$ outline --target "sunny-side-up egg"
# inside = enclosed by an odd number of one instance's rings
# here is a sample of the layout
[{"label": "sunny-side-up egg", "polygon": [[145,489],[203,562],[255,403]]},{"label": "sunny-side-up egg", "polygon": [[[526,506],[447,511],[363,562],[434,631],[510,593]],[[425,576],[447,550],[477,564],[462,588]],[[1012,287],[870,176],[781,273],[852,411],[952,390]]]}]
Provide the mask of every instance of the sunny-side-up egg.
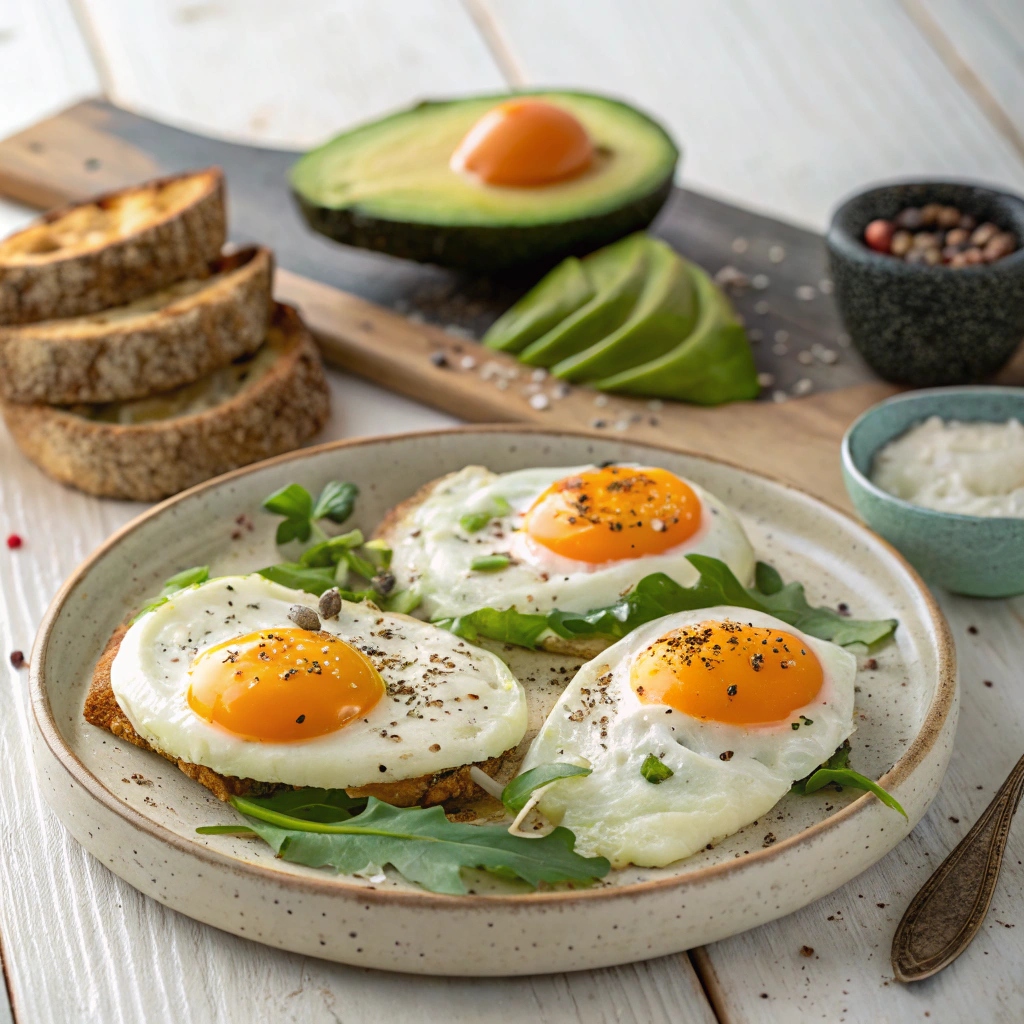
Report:
[{"label": "sunny-side-up egg", "polygon": [[346,601],[336,618],[324,619],[319,633],[298,629],[288,616],[294,604],[316,609],[317,598],[253,575],[218,578],[177,594],[130,626],[111,668],[111,683],[116,699],[138,733],[159,750],[226,775],[300,786],[346,788],[413,778],[497,756],[520,742],[528,724],[524,689],[500,659],[424,622]]},{"label": "sunny-side-up egg", "polygon": [[[554,707],[527,754],[522,770],[548,762],[569,761],[592,769],[592,775],[558,781],[542,795],[538,806],[546,818],[575,832],[580,853],[605,855],[614,865],[662,866],[687,856],[762,816],[799,780],[820,766],[853,731],[855,657],[843,648],[809,636],[767,614],[737,607],[719,607],[673,614],[646,624],[582,667]],[[650,754],[673,773],[661,782],[648,781],[641,769]]]},{"label": "sunny-side-up egg", "polygon": [[[460,616],[485,607],[512,608],[524,613],[552,611],[584,612],[613,603],[647,574],[663,572],[686,587],[696,582],[699,575],[686,556],[697,553],[722,559],[744,585],[751,583],[755,562],[753,549],[735,513],[701,487],[660,468],[624,465],[542,468],[499,474],[474,465],[443,479],[403,521],[392,539],[394,550],[392,569],[401,587],[414,587],[422,597],[421,614],[432,620]],[[486,556],[497,556],[498,570]]]}]

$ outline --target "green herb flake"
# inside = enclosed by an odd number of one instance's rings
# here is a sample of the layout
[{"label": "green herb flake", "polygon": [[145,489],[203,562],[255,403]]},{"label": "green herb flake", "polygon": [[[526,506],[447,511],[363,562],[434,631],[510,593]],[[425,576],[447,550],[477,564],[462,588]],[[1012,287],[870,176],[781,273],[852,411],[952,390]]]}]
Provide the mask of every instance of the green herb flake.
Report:
[{"label": "green herb flake", "polygon": [[648,782],[656,785],[661,783],[674,775],[673,771],[653,754],[648,754],[641,766],[640,771],[641,776]]},{"label": "green herb flake", "polygon": [[462,515],[459,521],[461,529],[468,533],[476,533],[486,527],[493,517],[490,512],[475,512]]},{"label": "green herb flake", "polygon": [[471,563],[471,570],[481,572],[494,572],[502,570],[508,567],[511,562],[510,556],[504,554],[492,554],[475,558]]},{"label": "green herb flake", "polygon": [[378,570],[385,571],[390,568],[393,555],[393,549],[383,539],[373,539],[363,544],[363,550],[367,558]]},{"label": "green herb flake", "polygon": [[429,808],[397,808],[370,797],[365,810],[350,819],[327,823],[300,818],[265,807],[265,802],[237,797],[230,802],[282,859],[312,867],[332,867],[346,875],[361,871],[371,864],[392,865],[401,875],[435,893],[464,894],[466,890],[460,874],[462,868],[481,868],[505,877],[515,876],[536,887],[542,883],[587,883],[607,875],[611,864],[603,857],[586,858],[574,852],[575,837],[569,830],[559,827],[538,840],[514,836],[502,825],[476,825],[449,821],[440,805]]},{"label": "green herb flake", "polygon": [[557,762],[540,765],[523,773],[509,782],[502,792],[501,801],[508,811],[515,814],[522,810],[535,790],[559,779],[591,775],[592,769],[565,762]]}]

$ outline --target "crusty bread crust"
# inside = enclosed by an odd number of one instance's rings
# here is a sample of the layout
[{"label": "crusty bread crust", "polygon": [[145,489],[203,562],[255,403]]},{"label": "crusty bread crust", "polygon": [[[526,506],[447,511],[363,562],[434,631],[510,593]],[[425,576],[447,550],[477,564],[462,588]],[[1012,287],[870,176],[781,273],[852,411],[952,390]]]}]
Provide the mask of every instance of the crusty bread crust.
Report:
[{"label": "crusty bread crust", "polygon": [[[389,510],[374,531],[374,537],[382,540],[392,547],[396,545],[406,522],[441,483],[456,474],[452,473],[438,478],[423,485],[411,496]],[[541,649],[550,653],[574,657],[589,660],[604,651],[609,645],[606,641],[596,637],[575,639],[566,639],[556,636],[543,639],[539,645]]]},{"label": "crusty bread crust", "polygon": [[[233,796],[259,796],[294,787],[222,775],[207,767],[184,761],[153,746],[137,733],[117,701],[111,685],[111,667],[130,624],[124,623],[114,631],[96,665],[83,710],[85,720],[142,749],[158,753],[174,764],[187,776],[207,788],[219,799],[226,802]],[[443,805],[448,810],[455,811],[488,795],[470,777],[470,764],[456,768],[425,776],[346,790],[351,797],[374,797],[398,807]],[[513,753],[511,749],[500,755],[477,764],[487,775],[496,776]]]},{"label": "crusty bread crust", "polygon": [[[0,324],[21,324],[47,319],[70,317],[119,306],[187,278],[207,276],[209,263],[218,257],[227,235],[223,175],[218,167],[169,177],[107,194],[51,212],[0,243]],[[123,209],[132,215],[118,217]]]},{"label": "crusty bread crust", "polygon": [[79,317],[0,328],[0,395],[9,402],[58,404],[99,403],[138,398],[185,385],[258,349],[266,336],[271,310],[272,253],[267,249],[251,247],[220,258],[210,266],[212,277],[175,284],[128,306]]},{"label": "crusty bread crust", "polygon": [[286,348],[263,375],[227,400],[198,414],[129,425],[93,420],[67,410],[39,404],[23,405],[0,401],[0,408],[11,433],[22,452],[58,481],[99,496],[145,501],[157,500],[236,467],[297,448],[319,430],[328,419],[330,395],[318,349],[295,310],[277,304],[272,327],[286,338]]}]

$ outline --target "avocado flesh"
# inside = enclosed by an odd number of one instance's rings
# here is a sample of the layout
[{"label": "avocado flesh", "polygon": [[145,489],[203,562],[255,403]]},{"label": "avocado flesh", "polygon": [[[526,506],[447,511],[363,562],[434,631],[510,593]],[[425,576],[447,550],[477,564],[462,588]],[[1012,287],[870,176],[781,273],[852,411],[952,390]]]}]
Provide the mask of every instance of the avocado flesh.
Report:
[{"label": "avocado flesh", "polygon": [[483,344],[495,350],[517,353],[552,329],[594,297],[594,287],[580,260],[570,256],[547,275],[492,325],[483,338]]},{"label": "avocado flesh", "polygon": [[692,272],[697,292],[698,320],[693,332],[681,343],[658,358],[597,381],[592,385],[599,390],[673,399],[708,405],[755,398],[760,390],[756,369],[743,327],[737,322],[728,301],[705,272],[693,265]]},{"label": "avocado flesh", "polygon": [[521,264],[553,264],[558,258],[591,250],[648,225],[669,194],[679,150],[659,125],[630,106],[601,96],[565,92],[530,93],[566,109],[579,119],[595,144],[597,156],[590,168],[575,178],[530,188],[491,186],[449,169],[448,161],[461,140],[482,115],[509,98],[510,94],[423,104],[343,134],[301,158],[290,173],[291,187],[310,226],[335,240],[396,255],[481,272]]},{"label": "avocado flesh", "polygon": [[616,331],[587,349],[556,364],[551,370],[554,375],[570,381],[585,381],[609,376],[656,358],[680,344],[692,331],[697,318],[697,305],[694,285],[689,266],[666,244],[655,239],[648,239],[648,258],[647,279],[640,297],[628,319]]},{"label": "avocado flesh", "polygon": [[617,329],[629,317],[643,288],[648,260],[647,237],[639,234],[625,239],[601,253],[590,266],[584,265],[597,290],[593,298],[574,313],[522,351],[519,358],[529,365],[549,367],[589,347]]}]

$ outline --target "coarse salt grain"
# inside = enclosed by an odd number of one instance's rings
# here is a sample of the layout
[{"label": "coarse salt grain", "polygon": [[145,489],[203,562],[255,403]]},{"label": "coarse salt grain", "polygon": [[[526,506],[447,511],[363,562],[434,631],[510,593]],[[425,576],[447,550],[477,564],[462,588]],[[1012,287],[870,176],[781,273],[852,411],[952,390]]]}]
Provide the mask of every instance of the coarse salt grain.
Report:
[{"label": "coarse salt grain", "polygon": [[539,393],[534,395],[529,399],[529,403],[532,408],[539,411],[547,410],[549,408],[550,404],[548,397],[544,394]]},{"label": "coarse salt grain", "polygon": [[609,401],[608,397],[603,394],[598,394],[594,399],[594,404],[599,407],[604,407],[608,405]]},{"label": "coarse salt grain", "polygon": [[800,378],[793,387],[792,390],[793,395],[798,396],[809,394],[813,389],[813,382],[808,378]]},{"label": "coarse salt grain", "polygon": [[773,391],[772,398],[773,402],[780,404],[786,402],[789,397],[785,391],[779,390]]},{"label": "coarse salt grain", "polygon": [[475,358],[469,355],[465,355],[460,361],[460,366],[466,370],[472,370],[477,364]]},{"label": "coarse salt grain", "polygon": [[531,380],[535,382],[541,382],[545,380],[548,375],[547,369],[542,368],[537,368],[532,371],[531,376]]},{"label": "coarse salt grain", "polygon": [[653,518],[650,522],[651,528],[656,532],[662,532],[666,529],[666,525],[664,521],[658,518]]}]

